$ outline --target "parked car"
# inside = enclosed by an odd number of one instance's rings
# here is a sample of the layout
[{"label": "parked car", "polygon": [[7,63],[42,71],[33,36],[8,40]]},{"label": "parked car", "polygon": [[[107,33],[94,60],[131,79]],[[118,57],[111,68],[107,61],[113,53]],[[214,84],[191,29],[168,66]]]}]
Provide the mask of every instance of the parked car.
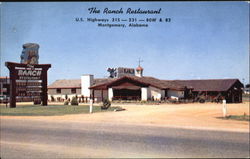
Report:
[{"label": "parked car", "polygon": [[9,97],[8,97],[5,95],[0,95],[0,103],[8,103],[9,101]]}]

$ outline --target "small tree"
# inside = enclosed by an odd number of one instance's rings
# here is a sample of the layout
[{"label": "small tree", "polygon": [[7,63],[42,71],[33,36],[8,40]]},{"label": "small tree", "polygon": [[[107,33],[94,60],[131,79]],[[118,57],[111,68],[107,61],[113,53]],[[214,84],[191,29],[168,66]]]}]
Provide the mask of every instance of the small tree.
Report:
[{"label": "small tree", "polygon": [[67,99],[64,103],[64,105],[69,105],[69,101]]},{"label": "small tree", "polygon": [[81,99],[82,103],[84,103],[84,96],[82,94]]},{"label": "small tree", "polygon": [[66,93],[65,97],[66,101],[68,99],[68,95]]},{"label": "small tree", "polygon": [[51,97],[51,101],[54,102],[55,100],[55,99],[52,95]]},{"label": "small tree", "polygon": [[105,109],[105,110],[109,108],[111,105],[111,103],[108,99],[104,99],[103,104],[101,107],[101,109]]},{"label": "small tree", "polygon": [[78,105],[78,102],[76,97],[73,97],[71,101],[71,105]]}]

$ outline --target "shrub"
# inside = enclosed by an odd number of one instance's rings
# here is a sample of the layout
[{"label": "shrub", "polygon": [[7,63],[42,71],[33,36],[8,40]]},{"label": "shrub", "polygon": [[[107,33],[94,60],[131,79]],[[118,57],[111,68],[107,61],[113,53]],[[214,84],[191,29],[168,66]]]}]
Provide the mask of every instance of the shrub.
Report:
[{"label": "shrub", "polygon": [[35,105],[40,105],[41,104],[41,100],[34,100],[33,103]]},{"label": "shrub", "polygon": [[127,110],[119,106],[115,108],[114,111],[122,111]]},{"label": "shrub", "polygon": [[148,101],[143,100],[139,102],[142,104],[146,104],[147,102]]},{"label": "shrub", "polygon": [[205,103],[205,99],[200,99],[199,102],[201,103]]},{"label": "shrub", "polygon": [[69,105],[69,101],[67,99],[64,103],[64,105]]},{"label": "shrub", "polygon": [[109,108],[111,106],[111,102],[109,100],[105,99],[104,98],[103,105],[102,104],[101,109],[105,109],[105,110]]},{"label": "shrub", "polygon": [[51,97],[51,101],[54,102],[55,100],[55,99],[52,95]]},{"label": "shrub", "polygon": [[78,102],[76,97],[73,97],[71,101],[71,105],[78,105]]}]

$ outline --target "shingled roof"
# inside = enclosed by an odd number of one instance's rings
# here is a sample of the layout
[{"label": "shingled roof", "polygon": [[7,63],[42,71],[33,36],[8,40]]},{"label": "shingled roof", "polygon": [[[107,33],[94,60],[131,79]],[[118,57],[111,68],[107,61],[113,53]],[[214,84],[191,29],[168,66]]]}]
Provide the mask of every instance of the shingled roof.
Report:
[{"label": "shingled roof", "polygon": [[116,80],[113,78],[96,78],[98,79],[94,79],[93,85],[96,85],[99,84],[97,85],[102,84]]},{"label": "shingled roof", "polygon": [[60,80],[57,80],[50,85],[49,84],[48,89],[61,88],[81,88],[81,79],[64,79]]},{"label": "shingled roof", "polygon": [[105,88],[106,88],[111,85],[119,81],[126,79],[130,80],[135,81],[144,85],[151,86],[161,89],[170,89],[168,88],[175,89],[184,89],[184,86],[176,84],[171,82],[167,82],[163,80],[157,79],[158,78],[143,76],[144,77],[131,76],[127,75],[120,78],[111,80],[106,83],[98,84],[96,84],[90,87],[90,89]]},{"label": "shingled roof", "polygon": [[[109,87],[107,86],[110,86],[116,82],[120,81],[124,79],[127,79],[138,82],[144,85],[148,86],[152,86],[161,89],[166,89],[183,90],[186,88],[193,89],[193,91],[226,91],[229,89],[236,83],[241,87],[243,87],[243,84],[237,79],[217,79],[195,80],[162,80],[152,77],[145,76],[141,77],[133,76],[123,76],[123,77],[116,79],[118,78],[100,78],[94,79],[94,82],[90,89],[98,89],[96,88],[105,89]],[[81,80],[79,79],[72,79],[68,80],[64,79],[62,80],[56,80],[55,82],[48,86],[49,89],[58,88],[81,88]]]},{"label": "shingled roof", "polygon": [[[63,88],[81,88],[81,79],[64,79],[60,80],[57,80],[50,85],[49,84],[48,89]],[[96,78],[98,79],[94,79],[93,85],[106,83],[115,79],[105,78]]]},{"label": "shingled roof", "polygon": [[203,80],[179,80],[165,81],[167,82],[182,86],[185,86],[189,88],[193,88],[193,91],[226,91],[230,89],[236,82],[242,87],[243,87],[243,84],[237,79],[207,79]]}]

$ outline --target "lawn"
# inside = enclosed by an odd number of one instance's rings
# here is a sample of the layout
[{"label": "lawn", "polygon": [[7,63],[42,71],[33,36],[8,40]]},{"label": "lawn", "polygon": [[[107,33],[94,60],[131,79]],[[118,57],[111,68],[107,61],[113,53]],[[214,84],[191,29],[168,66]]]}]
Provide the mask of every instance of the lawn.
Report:
[{"label": "lawn", "polygon": [[225,118],[227,118],[233,120],[247,121],[250,121],[250,116],[248,115],[231,115]]},{"label": "lawn", "polygon": [[224,118],[225,117],[218,117],[219,119],[230,120],[234,120],[245,121],[249,121],[250,123],[250,116],[248,115],[230,115]]},{"label": "lawn", "polygon": [[[54,116],[70,114],[80,114],[89,113],[89,106],[85,106],[81,105],[77,106],[63,105],[54,105],[46,106],[28,105],[27,106],[21,105],[23,106],[18,106],[15,108],[7,108],[3,106],[0,106],[0,115],[3,116]],[[105,110],[101,110],[101,107],[99,106],[93,106],[93,113],[100,112],[114,111],[117,107],[110,107],[109,109]]]}]

